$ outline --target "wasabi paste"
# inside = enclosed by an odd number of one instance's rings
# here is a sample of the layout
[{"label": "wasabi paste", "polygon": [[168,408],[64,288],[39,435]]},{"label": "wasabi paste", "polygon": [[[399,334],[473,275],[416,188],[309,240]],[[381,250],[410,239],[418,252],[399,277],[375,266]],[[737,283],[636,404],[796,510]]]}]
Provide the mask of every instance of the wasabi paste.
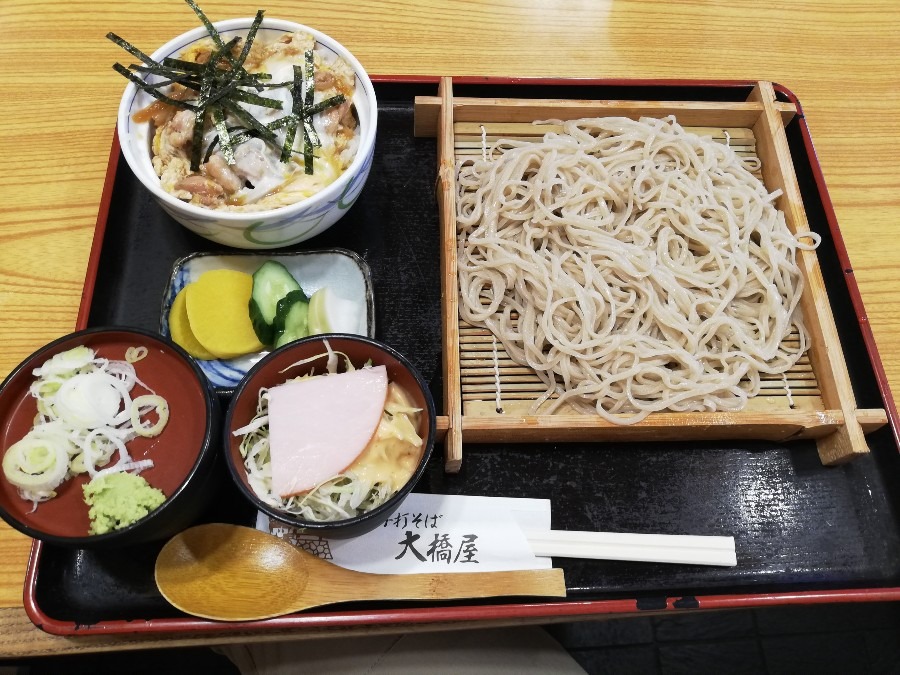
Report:
[{"label": "wasabi paste", "polygon": [[164,503],[166,497],[161,490],[151,487],[144,478],[135,474],[124,472],[116,472],[99,476],[83,486],[85,503],[90,507],[89,514],[91,521],[90,534],[103,534],[126,527],[144,517]]}]

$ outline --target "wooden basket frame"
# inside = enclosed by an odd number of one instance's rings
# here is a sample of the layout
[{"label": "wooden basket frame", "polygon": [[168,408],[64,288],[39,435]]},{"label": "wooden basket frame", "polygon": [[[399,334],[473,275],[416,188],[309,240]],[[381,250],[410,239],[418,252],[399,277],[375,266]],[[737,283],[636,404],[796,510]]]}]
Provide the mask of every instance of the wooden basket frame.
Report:
[{"label": "wooden basket frame", "polygon": [[456,200],[455,173],[457,128],[474,123],[531,122],[541,119],[618,116],[634,118],[674,115],[681,125],[749,129],[755,139],[755,152],[761,163],[761,176],[769,191],[782,190],[776,204],[784,214],[789,228],[796,234],[810,231],[784,128],[797,113],[795,104],[778,101],[772,82],[758,81],[745,102],[512,99],[453,97],[453,78],[440,79],[437,97],[417,97],[415,103],[415,135],[438,137],[438,198],[441,233],[442,336],[444,395],[445,465],[447,472],[460,471],[464,442],[530,442],[555,441],[765,439],[775,441],[814,437],[822,463],[829,465],[843,463],[869,451],[864,434],[887,423],[885,410],[858,410],[816,252],[798,249],[798,261],[806,286],[800,301],[811,344],[808,355],[822,404],[814,409],[687,413],[663,412],[652,414],[638,424],[622,426],[585,414],[487,416],[464,414],[461,378],[461,345],[458,303]]}]

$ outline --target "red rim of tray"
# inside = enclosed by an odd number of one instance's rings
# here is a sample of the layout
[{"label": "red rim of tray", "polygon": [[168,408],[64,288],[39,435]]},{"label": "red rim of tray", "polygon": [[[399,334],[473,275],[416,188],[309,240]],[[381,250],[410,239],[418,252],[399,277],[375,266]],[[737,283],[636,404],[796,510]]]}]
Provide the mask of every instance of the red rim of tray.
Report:
[{"label": "red rim of tray", "polygon": [[[767,607],[779,605],[900,601],[900,587],[709,595],[666,596],[587,601],[569,601],[440,607],[311,612],[252,622],[224,623],[188,617],[163,619],[102,621],[88,625],[55,619],[45,614],[37,603],[36,590],[42,543],[34,540],[25,577],[23,597],[26,614],[38,628],[55,635],[131,634],[136,633],[162,634],[182,632],[227,634],[292,629],[336,629],[362,625],[375,626],[435,624],[473,621],[546,620],[597,615],[735,608]],[[895,440],[900,445],[897,410],[865,311],[863,303],[799,100],[789,88],[775,83],[774,89],[795,105],[804,146],[851,300]],[[745,80],[637,79],[578,79],[454,76],[452,82],[462,84],[628,86],[670,86],[724,88],[753,87],[757,82]],[[118,138],[114,132],[111,151],[75,329],[87,327],[120,152]],[[372,76],[372,82],[410,84],[439,83],[440,76],[398,76]]]}]

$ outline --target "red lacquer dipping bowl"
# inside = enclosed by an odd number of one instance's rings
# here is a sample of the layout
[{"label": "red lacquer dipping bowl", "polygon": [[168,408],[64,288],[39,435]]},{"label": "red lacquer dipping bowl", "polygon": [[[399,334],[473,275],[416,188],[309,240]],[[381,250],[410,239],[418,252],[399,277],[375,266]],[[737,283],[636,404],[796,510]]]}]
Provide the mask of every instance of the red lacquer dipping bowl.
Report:
[{"label": "red lacquer dipping bowl", "polygon": [[[152,459],[155,465],[140,472],[150,485],[163,491],[167,498],[161,506],[131,525],[102,535],[90,535],[89,507],[84,503],[82,486],[90,480],[86,474],[67,479],[56,491],[57,496],[34,507],[32,502],[21,498],[16,488],[0,473],[0,516],[13,527],[29,536],[53,544],[77,547],[121,547],[169,537],[191,524],[206,505],[214,487],[211,475],[218,446],[220,419],[218,403],[204,375],[190,357],[178,346],[157,334],[131,328],[101,327],[77,332],[58,339],[35,352],[12,371],[0,387],[0,455],[23,437],[32,427],[38,409],[28,389],[36,379],[32,371],[57,354],[81,345],[92,348],[98,356],[113,360],[124,360],[128,347],[147,347],[147,356],[133,364],[139,381],[167,401],[170,413],[167,425],[158,436],[151,438],[138,437],[128,442],[126,447],[133,460]],[[148,393],[139,383],[135,385],[132,396]],[[115,453],[112,464],[119,458]]]}]

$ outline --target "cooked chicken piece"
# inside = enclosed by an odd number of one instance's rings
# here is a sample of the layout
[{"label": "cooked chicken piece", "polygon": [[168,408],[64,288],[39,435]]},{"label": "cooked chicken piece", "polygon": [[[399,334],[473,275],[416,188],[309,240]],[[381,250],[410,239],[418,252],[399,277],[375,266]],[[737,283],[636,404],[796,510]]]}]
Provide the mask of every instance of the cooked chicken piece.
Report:
[{"label": "cooked chicken piece", "polygon": [[267,155],[264,140],[257,138],[253,138],[241,144],[235,148],[235,164],[231,167],[235,173],[254,184],[258,184],[268,175],[281,175]]},{"label": "cooked chicken piece", "polygon": [[220,185],[230,194],[235,193],[243,187],[244,183],[226,162],[220,153],[214,153],[205,165],[207,175],[213,179]]},{"label": "cooked chicken piece", "polygon": [[137,123],[152,121],[154,128],[158,128],[163,126],[172,118],[176,111],[176,108],[170,104],[157,100],[132,115],[132,120]]},{"label": "cooked chicken piece", "polygon": [[[339,128],[344,122],[344,118],[349,115],[352,120],[353,118],[350,109],[352,103],[349,99],[327,110],[322,113],[322,117],[325,124],[325,129],[329,135],[336,136]],[[355,128],[355,119],[353,122]]]},{"label": "cooked chicken piece", "polygon": [[[141,122],[152,121],[155,128],[162,127],[174,116],[178,109],[177,107],[169,103],[159,100],[155,100],[150,104],[132,115],[132,120],[139,123]],[[177,101],[184,101],[194,96],[194,90],[176,83],[171,86],[166,94],[168,97]]]},{"label": "cooked chicken piece", "polygon": [[170,142],[173,146],[184,147],[191,141],[193,133],[195,116],[193,112],[189,110],[182,110],[174,115],[168,126],[170,137]]},{"label": "cooked chicken piece", "polygon": [[194,174],[186,177],[180,181],[175,186],[176,190],[187,192],[191,194],[191,201],[196,201],[206,206],[213,206],[221,203],[224,196],[224,188],[216,182],[204,176]]},{"label": "cooked chicken piece", "polygon": [[[157,129],[154,139],[154,165],[156,165],[156,160],[160,160],[163,166],[173,158],[189,156],[188,147],[192,139],[194,124],[194,113],[188,110],[180,110],[164,126]],[[161,169],[157,168],[158,174]]]},{"label": "cooked chicken piece", "polygon": [[349,101],[345,101],[345,103],[349,103],[340,119],[340,124],[348,130],[352,130],[356,128],[357,124],[357,120],[354,114],[352,103]]},{"label": "cooked chicken piece", "polygon": [[169,162],[163,164],[158,157],[154,157],[152,161],[155,169],[160,178],[161,187],[178,198],[188,200],[191,196],[190,192],[183,191],[179,191],[174,187],[185,178],[191,174],[190,167],[190,160],[185,157],[172,157]]},{"label": "cooked chicken piece", "polygon": [[270,45],[270,54],[280,54],[284,56],[296,56],[302,54],[309,49],[314,49],[315,45],[315,38],[310,34],[300,32],[289,34],[284,35]]},{"label": "cooked chicken piece", "polygon": [[348,98],[352,98],[355,87],[356,77],[354,72],[349,64],[339,59],[328,64],[328,68],[335,79],[334,84],[335,93],[342,93]]},{"label": "cooked chicken piece", "polygon": [[326,90],[335,86],[335,77],[329,70],[316,70],[314,78],[316,90]]}]

